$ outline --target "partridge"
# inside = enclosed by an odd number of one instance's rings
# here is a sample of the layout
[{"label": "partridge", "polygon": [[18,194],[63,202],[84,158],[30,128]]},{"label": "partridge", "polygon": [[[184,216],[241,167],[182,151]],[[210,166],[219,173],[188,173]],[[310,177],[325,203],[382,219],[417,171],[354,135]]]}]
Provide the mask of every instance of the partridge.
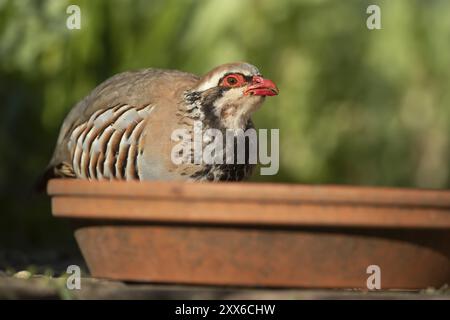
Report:
[{"label": "partridge", "polygon": [[182,128],[192,132],[194,123],[200,121],[203,131],[212,128],[221,130],[254,128],[250,116],[260,107],[266,96],[278,95],[278,89],[272,81],[264,78],[256,67],[247,63],[240,62],[220,65],[201,77],[192,74],[174,70],[146,69],[133,72],[126,72],[113,76],[98,86],[86,97],[74,106],[63,122],[54,152],[41,184],[51,178],[58,177],[106,180],[116,179],[129,180],[185,180],[238,181],[249,176],[254,165],[249,163],[213,164],[191,163],[174,164],[171,158],[171,151],[175,143],[171,138],[173,131]]}]

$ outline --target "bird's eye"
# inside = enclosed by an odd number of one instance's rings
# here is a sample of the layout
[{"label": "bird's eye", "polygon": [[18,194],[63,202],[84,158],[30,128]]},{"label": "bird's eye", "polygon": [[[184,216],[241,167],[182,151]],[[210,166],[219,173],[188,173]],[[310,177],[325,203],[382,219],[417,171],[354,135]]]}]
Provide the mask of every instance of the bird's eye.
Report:
[{"label": "bird's eye", "polygon": [[231,76],[226,79],[228,85],[232,86],[237,84],[238,80],[235,77]]},{"label": "bird's eye", "polygon": [[232,74],[225,77],[224,77],[221,83],[222,86],[229,87],[237,87],[242,86],[245,82],[245,80],[243,76],[239,74]]}]

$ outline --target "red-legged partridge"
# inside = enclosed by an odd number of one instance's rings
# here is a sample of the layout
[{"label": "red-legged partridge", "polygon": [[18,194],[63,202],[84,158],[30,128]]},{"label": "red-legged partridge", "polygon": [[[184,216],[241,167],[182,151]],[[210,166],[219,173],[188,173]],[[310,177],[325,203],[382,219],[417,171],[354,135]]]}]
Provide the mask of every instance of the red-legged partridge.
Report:
[{"label": "red-legged partridge", "polygon": [[195,121],[201,121],[202,129],[214,128],[222,130],[231,129],[247,129],[253,127],[250,117],[261,105],[265,97],[278,94],[278,89],[272,81],[263,78],[256,67],[247,63],[230,63],[217,67],[202,77],[174,70],[148,69],[132,72],[121,73],[103,82],[73,108],[64,120],[53,156],[48,167],[45,180],[54,177],[64,177],[89,179],[158,180],[183,180],[236,181],[248,177],[254,164],[199,164],[192,163],[174,164],[171,158],[172,147],[177,143],[170,138],[174,130],[183,128],[192,132]]}]

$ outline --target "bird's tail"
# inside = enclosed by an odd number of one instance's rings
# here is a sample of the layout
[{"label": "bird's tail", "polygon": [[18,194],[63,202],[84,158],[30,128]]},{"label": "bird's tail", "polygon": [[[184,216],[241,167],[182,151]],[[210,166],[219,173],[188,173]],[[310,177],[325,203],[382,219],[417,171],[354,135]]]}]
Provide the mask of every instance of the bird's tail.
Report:
[{"label": "bird's tail", "polygon": [[49,166],[35,181],[33,188],[33,193],[36,194],[41,194],[45,193],[47,186],[48,181],[53,178],[56,178],[57,176],[55,173],[54,167],[53,166]]}]

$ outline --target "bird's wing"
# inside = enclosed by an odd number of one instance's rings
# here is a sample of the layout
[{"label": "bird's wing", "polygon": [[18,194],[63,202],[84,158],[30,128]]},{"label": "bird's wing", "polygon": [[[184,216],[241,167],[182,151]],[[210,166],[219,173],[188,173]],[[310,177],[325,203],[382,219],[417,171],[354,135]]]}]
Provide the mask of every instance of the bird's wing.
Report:
[{"label": "bird's wing", "polygon": [[[105,139],[115,132],[120,132],[120,137],[124,136],[130,139],[130,145],[138,131],[142,129],[142,123],[160,101],[167,101],[167,96],[176,96],[179,92],[193,85],[199,79],[194,75],[177,71],[154,69],[146,69],[138,71],[121,73],[107,80],[94,89],[90,94],[73,107],[65,119],[61,128],[53,156],[46,171],[38,185],[45,185],[48,179],[57,176],[66,177],[89,176],[94,173],[85,170],[75,164],[82,164],[87,159],[83,157],[82,151],[90,151],[94,148],[103,148]],[[75,158],[79,161],[72,166],[72,162]],[[117,151],[120,157],[120,149],[117,144]],[[109,167],[109,170],[121,169]],[[96,169],[90,166],[91,171]]]}]

